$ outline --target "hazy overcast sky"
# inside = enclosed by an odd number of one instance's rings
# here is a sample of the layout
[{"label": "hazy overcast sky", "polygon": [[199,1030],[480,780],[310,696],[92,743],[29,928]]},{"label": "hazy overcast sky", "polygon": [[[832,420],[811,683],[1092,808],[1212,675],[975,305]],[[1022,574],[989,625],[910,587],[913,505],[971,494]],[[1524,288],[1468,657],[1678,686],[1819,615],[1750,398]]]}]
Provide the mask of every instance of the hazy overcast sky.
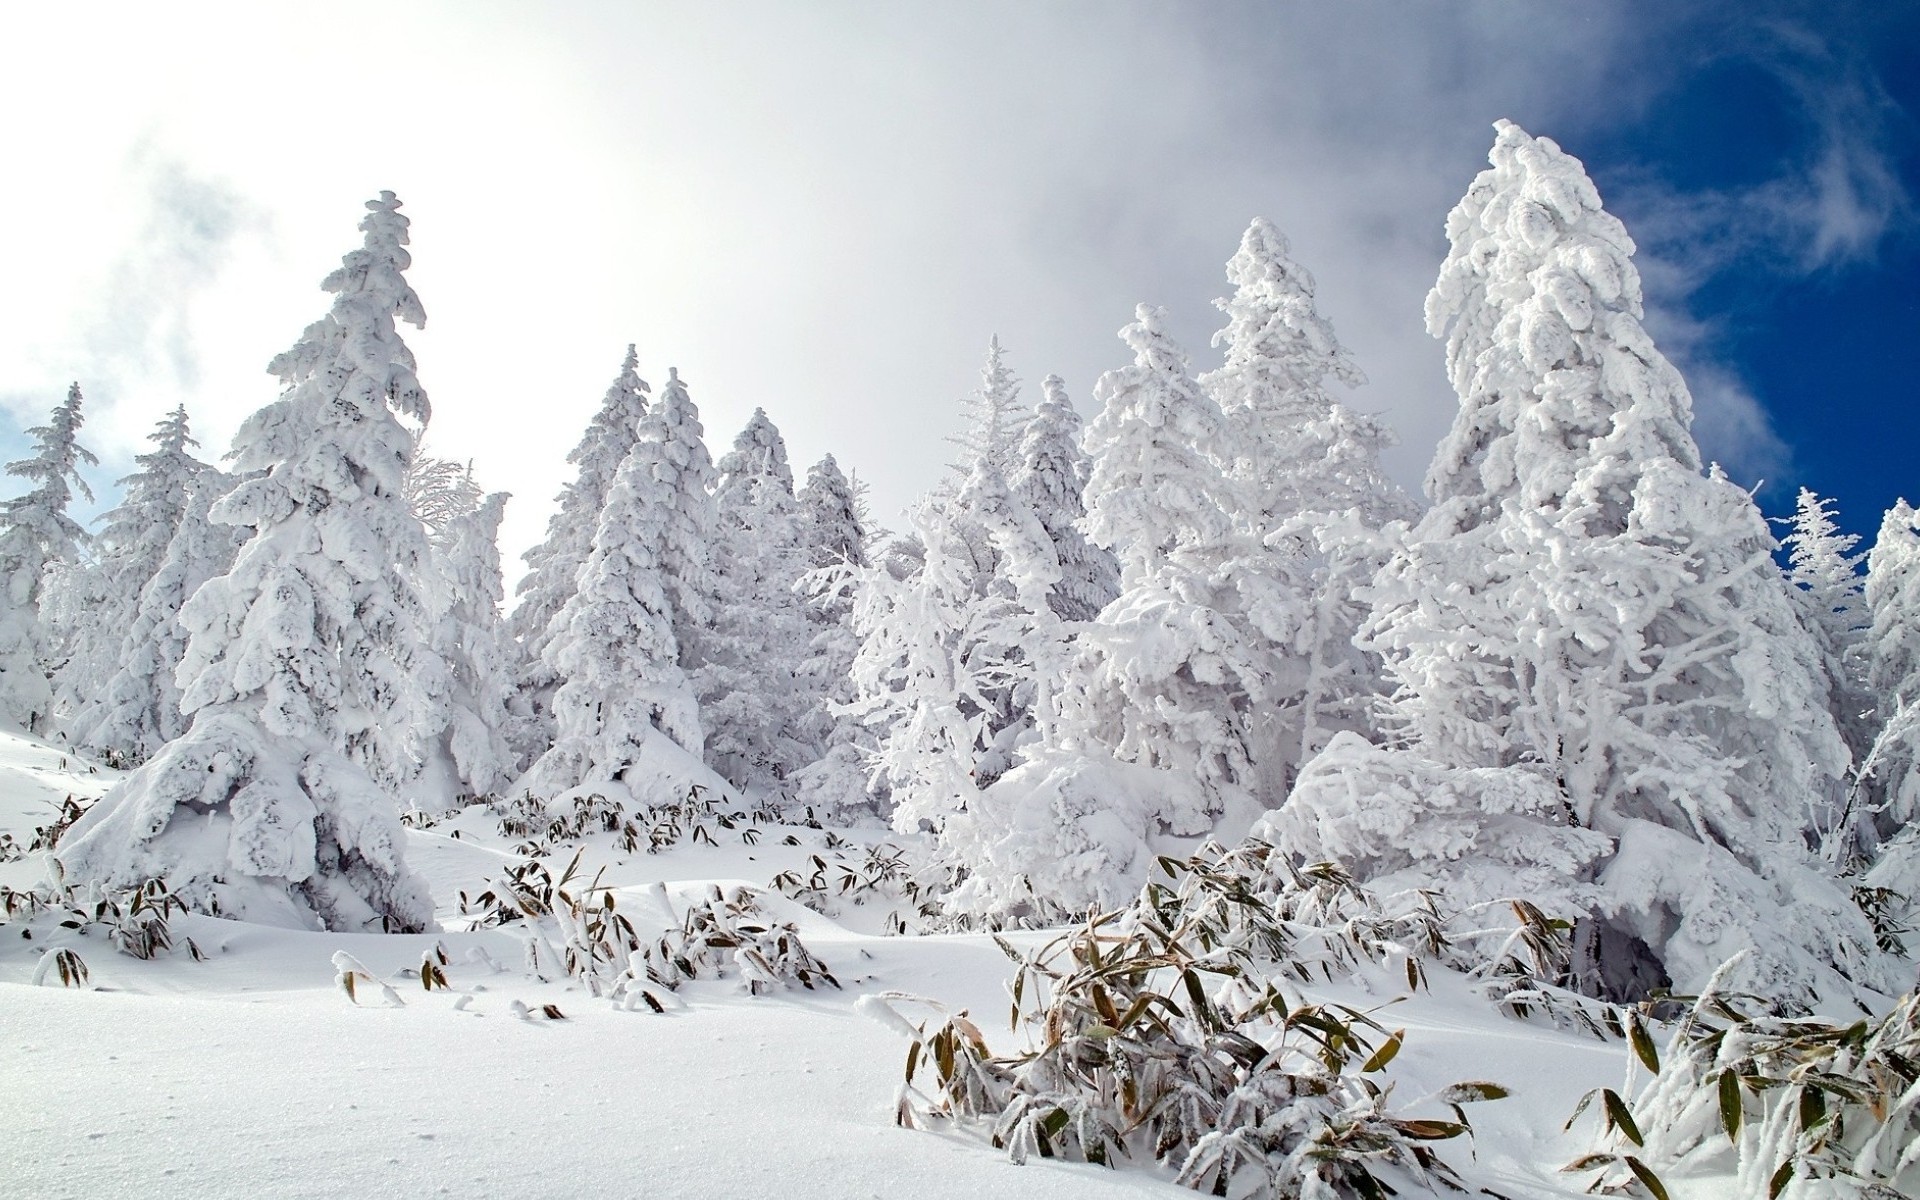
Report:
[{"label": "hazy overcast sky", "polygon": [[435,407],[429,449],[473,462],[484,486],[515,493],[504,540],[510,557],[539,537],[584,425],[632,341],[649,380],[681,369],[718,455],[758,405],[784,430],[797,468],[830,451],[867,481],[886,522],[937,476],[990,335],[999,335],[1032,400],[1045,373],[1061,373],[1086,416],[1096,375],[1126,360],[1115,334],[1140,300],[1167,305],[1199,371],[1209,366],[1224,264],[1251,216],[1276,221],[1319,282],[1322,309],[1372,379],[1351,402],[1387,414],[1402,440],[1389,465],[1412,488],[1456,407],[1420,309],[1442,255],[1444,215],[1484,163],[1493,120],[1507,116],[1580,156],[1639,241],[1656,336],[1694,386],[1702,446],[1741,479],[1838,494],[1849,524],[1870,529],[1896,492],[1920,500],[1910,465],[1920,426],[1909,360],[1920,341],[1915,216],[1916,4],[1225,3],[331,3],[13,5],[0,14],[0,101],[8,118],[0,352],[0,448],[10,452],[77,378],[90,399],[85,437],[118,476],[162,412],[184,400],[211,457],[276,386],[263,366],[327,306],[317,284],[357,242],[362,200],[392,188],[413,220],[414,281],[430,323],[409,337]]}]

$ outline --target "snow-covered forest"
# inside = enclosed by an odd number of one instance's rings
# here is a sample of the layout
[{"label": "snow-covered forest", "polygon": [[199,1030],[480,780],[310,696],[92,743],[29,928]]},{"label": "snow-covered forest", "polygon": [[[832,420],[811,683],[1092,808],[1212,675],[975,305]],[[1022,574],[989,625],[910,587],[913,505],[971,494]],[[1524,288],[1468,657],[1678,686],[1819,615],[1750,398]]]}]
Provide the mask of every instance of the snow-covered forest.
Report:
[{"label": "snow-covered forest", "polygon": [[[1425,305],[1460,407],[1415,496],[1381,467],[1388,429],[1279,224],[1255,218],[1228,257],[1213,345],[1197,357],[1151,302],[1123,315],[1113,366],[1084,392],[1024,364],[1019,329],[992,335],[949,470],[891,531],[868,506],[854,463],[792,463],[773,410],[731,435],[702,425],[698,380],[643,378],[635,346],[607,348],[611,381],[510,594],[497,538],[508,497],[486,489],[487,468],[423,450],[434,412],[404,332],[427,316],[409,281],[409,219],[391,191],[367,203],[359,243],[323,281],[326,311],[268,365],[281,390],[217,453],[198,445],[188,410],[156,414],[150,446],[92,530],[73,515],[91,489],[84,377],[52,405],[0,508],[0,723],[11,730],[0,788],[0,984],[42,986],[9,1009],[76,1047],[113,1014],[80,1006],[88,988],[169,995],[338,986],[324,1001],[287,1000],[287,1021],[351,1039],[358,1006],[484,1010],[573,1031],[572,1070],[627,1054],[632,1022],[740,1021],[740,1036],[832,1055],[794,1002],[872,1017],[831,1078],[874,1129],[960,1129],[973,1159],[1089,1163],[1048,1180],[962,1175],[904,1152],[902,1193],[1188,1187],[1213,1195],[1320,1198],[1439,1192],[1827,1197],[1920,1194],[1920,518],[1903,500],[1865,546],[1821,495],[1771,514],[1697,449],[1687,382],[1648,336],[1634,242],[1571,154],[1502,121],[1484,169],[1444,221],[1449,248]],[[832,1133],[784,1084],[756,1098],[783,1154]],[[617,1187],[585,1167],[568,1190]],[[467,1053],[436,1025],[437,1054]]]}]

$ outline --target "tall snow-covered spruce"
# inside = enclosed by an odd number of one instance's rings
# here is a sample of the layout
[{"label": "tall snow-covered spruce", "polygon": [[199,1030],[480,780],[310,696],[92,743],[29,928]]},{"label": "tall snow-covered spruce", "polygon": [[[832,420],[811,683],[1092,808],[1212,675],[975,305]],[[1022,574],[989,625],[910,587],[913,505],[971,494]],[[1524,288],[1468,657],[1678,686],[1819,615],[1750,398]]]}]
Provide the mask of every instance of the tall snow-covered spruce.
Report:
[{"label": "tall snow-covered spruce", "polygon": [[76,382],[70,388],[65,401],[53,409],[47,424],[26,431],[36,444],[34,457],[7,464],[5,473],[30,481],[27,492],[0,502],[0,598],[6,605],[0,612],[0,718],[34,731],[42,730],[51,714],[52,698],[50,649],[41,615],[42,584],[50,564],[77,562],[88,535],[66,512],[75,490],[90,501],[93,495],[79,473],[80,464],[98,462],[76,437],[83,422],[81,390]]},{"label": "tall snow-covered spruce", "polygon": [[786,779],[819,754],[819,747],[807,745],[802,727],[810,699],[801,673],[810,635],[804,597],[797,591],[807,558],[784,438],[763,410],[757,409],[717,467],[714,576],[723,603],[715,605],[700,684],[709,765],[736,786],[772,794],[781,790]]},{"label": "tall snow-covered spruce", "polygon": [[1261,627],[1272,641],[1274,681],[1252,729],[1268,791],[1284,796],[1300,767],[1338,731],[1371,732],[1370,714],[1379,692],[1378,663],[1352,644],[1366,608],[1352,594],[1380,566],[1385,546],[1376,533],[1389,521],[1413,519],[1419,510],[1381,468],[1379,454],[1393,439],[1383,423],[1349,408],[1329,391],[1329,381],[1356,388],[1366,379],[1338,341],[1330,322],[1317,311],[1312,275],[1290,258],[1287,239],[1270,221],[1255,218],[1226,267],[1234,295],[1215,302],[1229,320],[1213,341],[1227,350],[1223,366],[1201,377],[1200,384],[1220,405],[1231,433],[1224,467],[1238,488],[1241,506],[1236,515],[1245,535],[1268,552],[1258,558],[1259,575],[1270,584]]},{"label": "tall snow-covered spruce", "polygon": [[1167,783],[1155,816],[1171,833],[1205,833],[1225,811],[1249,813],[1256,770],[1248,725],[1253,706],[1266,702],[1271,674],[1270,639],[1251,624],[1248,613],[1266,608],[1260,547],[1250,546],[1235,518],[1242,501],[1218,463],[1231,460],[1231,432],[1220,410],[1192,377],[1185,352],[1167,336],[1163,310],[1143,304],[1120,335],[1135,352],[1135,364],[1104,374],[1095,389],[1102,408],[1086,431],[1085,446],[1093,460],[1082,527],[1091,541],[1114,552],[1120,562],[1120,596],[1080,631],[1078,655],[1062,693],[1062,735],[1084,745],[1103,747],[1120,761],[1160,771]]},{"label": "tall snow-covered spruce", "polygon": [[408,742],[418,689],[430,690],[446,669],[429,647],[428,606],[414,585],[426,550],[425,532],[406,504],[403,485],[417,438],[401,417],[423,426],[431,410],[395,318],[422,326],[425,312],[405,277],[408,222],[392,192],[382,192],[361,223],[364,240],[321,285],[335,297],[330,310],[269,366],[286,388],[280,398],[244,421],[231,455],[242,480],[212,508],[213,522],[254,530],[228,572],[197,589],[180,616],[191,637],[179,673],[189,728],[99,802],[62,842],[57,858],[69,879],[123,887],[162,877],[189,906],[263,922],[347,931],[424,929],[432,926],[432,904],[424,883],[407,868],[395,794],[418,770]]},{"label": "tall snow-covered spruce", "polygon": [[1082,447],[1083,426],[1059,375],[1048,375],[1042,382],[1043,399],[1024,427],[1014,451],[1006,486],[1040,523],[1051,542],[1061,575],[1051,588],[1050,603],[1062,620],[1090,621],[1119,594],[1119,567],[1111,552],[1090,542],[1077,526],[1085,516],[1084,491],[1093,466]]},{"label": "tall snow-covered spruce", "polygon": [[69,740],[75,745],[125,761],[141,761],[153,748],[95,738],[105,692],[99,685],[142,648],[128,643],[146,585],[162,570],[171,540],[190,507],[194,490],[210,468],[187,450],[197,444],[191,436],[184,406],[163,418],[150,437],[154,449],[135,458],[139,470],[119,481],[124,489],[120,503],[103,517],[103,527],[95,537],[97,552],[85,572],[91,582],[79,583],[80,571],[68,576],[74,585],[64,601],[71,610],[64,621],[73,631],[59,679],[61,708],[70,715]]},{"label": "tall snow-covered spruce", "polygon": [[615,475],[638,439],[647,414],[649,385],[638,375],[636,347],[630,344],[617,374],[578,445],[567,456],[577,469],[575,479],[563,487],[543,541],[523,554],[528,570],[515,587],[518,600],[507,627],[518,653],[511,739],[517,753],[528,762],[550,746],[556,730],[551,710],[552,694],[562,682],[548,658],[549,645],[561,631],[555,622],[575,590],[578,573],[588,557],[599,517],[606,505]]},{"label": "tall snow-covered spruce", "polygon": [[1690,991],[1743,949],[1742,983],[1768,997],[1799,998],[1885,983],[1870,927],[1807,850],[1812,830],[1830,817],[1848,757],[1829,713],[1817,655],[1770,554],[1775,544],[1747,493],[1700,466],[1685,383],[1645,334],[1632,243],[1572,156],[1501,121],[1490,163],[1447,219],[1452,250],[1428,299],[1429,330],[1444,339],[1461,410],[1426,480],[1434,507],[1412,527],[1366,593],[1374,608],[1361,641],[1383,658],[1395,690],[1389,714],[1398,739],[1385,749],[1344,733],[1316,758],[1267,832],[1297,855],[1342,860],[1359,875],[1443,887],[1461,901],[1520,896],[1577,921],[1573,983],[1604,995],[1638,995],[1666,981]]}]

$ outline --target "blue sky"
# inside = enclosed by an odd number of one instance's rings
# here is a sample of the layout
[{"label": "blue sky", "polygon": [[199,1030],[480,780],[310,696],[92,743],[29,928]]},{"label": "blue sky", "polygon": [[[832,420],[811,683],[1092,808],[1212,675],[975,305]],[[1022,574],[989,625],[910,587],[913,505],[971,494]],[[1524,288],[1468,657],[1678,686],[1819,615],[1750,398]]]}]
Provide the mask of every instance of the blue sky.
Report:
[{"label": "blue sky", "polygon": [[262,366],[324,308],[316,285],[353,243],[362,199],[391,187],[415,222],[413,279],[432,319],[411,341],[437,409],[428,444],[515,495],[503,536],[510,557],[539,537],[574,443],[631,340],[653,381],[679,367],[718,450],[762,406],[786,433],[796,466],[831,451],[872,485],[875,509],[888,522],[939,473],[990,336],[998,334],[1032,398],[1044,374],[1062,373],[1084,415],[1096,376],[1126,359],[1114,334],[1141,300],[1165,305],[1198,370],[1209,366],[1224,264],[1251,216],[1275,220],[1318,281],[1321,306],[1371,379],[1351,402],[1385,415],[1401,435],[1388,467],[1415,488],[1456,405],[1420,306],[1444,253],[1443,218],[1484,162],[1494,119],[1511,118],[1580,157],[1638,242],[1652,331],[1692,386],[1702,447],[1781,515],[1802,483],[1839,499],[1843,521],[1869,534],[1896,495],[1920,496],[1909,465],[1916,429],[1905,357],[1919,340],[1919,6],[1910,3],[1202,2],[633,4],[579,0],[532,9],[502,0],[394,5],[338,0],[318,24],[288,6],[184,1],[175,5],[38,6],[12,15],[0,51],[0,105],[32,116],[9,131],[16,187],[0,197],[0,226],[14,231],[0,313],[0,451],[80,378],[103,483],[123,471],[162,412],[186,402],[211,453],[274,389]]}]

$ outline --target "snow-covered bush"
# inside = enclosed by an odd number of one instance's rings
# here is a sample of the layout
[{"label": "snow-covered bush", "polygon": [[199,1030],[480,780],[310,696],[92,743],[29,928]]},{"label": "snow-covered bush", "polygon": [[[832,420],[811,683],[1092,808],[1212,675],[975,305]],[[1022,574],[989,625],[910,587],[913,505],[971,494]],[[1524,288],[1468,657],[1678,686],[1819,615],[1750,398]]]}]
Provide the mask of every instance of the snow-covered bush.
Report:
[{"label": "snow-covered bush", "polygon": [[[1185,1186],[1214,1194],[1276,1198],[1376,1198],[1398,1186],[1457,1186],[1457,1175],[1427,1143],[1468,1133],[1462,1103],[1503,1098],[1506,1089],[1484,1081],[1456,1084],[1435,1098],[1444,1118],[1407,1117],[1391,1112],[1385,1071],[1404,1043],[1404,1031],[1390,1031],[1359,1011],[1289,995],[1279,976],[1290,968],[1310,974],[1307,963],[1291,962],[1297,927],[1251,886],[1265,868],[1264,847],[1245,856],[1208,853],[1186,863],[1161,862],[1171,881],[1151,883],[1131,907],[1094,916],[1027,957],[1007,949],[1018,965],[1012,988],[1015,1019],[1029,1026],[1033,1049],[995,1058],[975,1022],[934,1003],[935,1017],[914,1026],[893,1006],[920,1000],[896,993],[863,999],[865,1008],[912,1038],[897,1115],[906,1126],[950,1119],[990,1121],[992,1141],[1019,1162],[1036,1155],[1113,1165],[1127,1159],[1158,1163]],[[915,1085],[930,1075],[930,1093]],[[1393,942],[1366,948],[1369,957]]]},{"label": "snow-covered bush", "polygon": [[[1920,1188],[1920,996],[1909,994],[1883,1015],[1846,1024],[1773,1015],[1771,998],[1735,994],[1727,985],[1734,963],[1718,972],[1675,1026],[1662,1054],[1643,1030],[1633,1038],[1637,1059],[1650,1075],[1630,1100],[1608,1089],[1598,1094],[1602,1148],[1577,1160],[1567,1170],[1599,1170],[1590,1191],[1707,1170],[1733,1173],[1739,1195],[1784,1200],[1890,1200]],[[1597,1096],[1590,1094],[1575,1113],[1576,1120]]]}]

